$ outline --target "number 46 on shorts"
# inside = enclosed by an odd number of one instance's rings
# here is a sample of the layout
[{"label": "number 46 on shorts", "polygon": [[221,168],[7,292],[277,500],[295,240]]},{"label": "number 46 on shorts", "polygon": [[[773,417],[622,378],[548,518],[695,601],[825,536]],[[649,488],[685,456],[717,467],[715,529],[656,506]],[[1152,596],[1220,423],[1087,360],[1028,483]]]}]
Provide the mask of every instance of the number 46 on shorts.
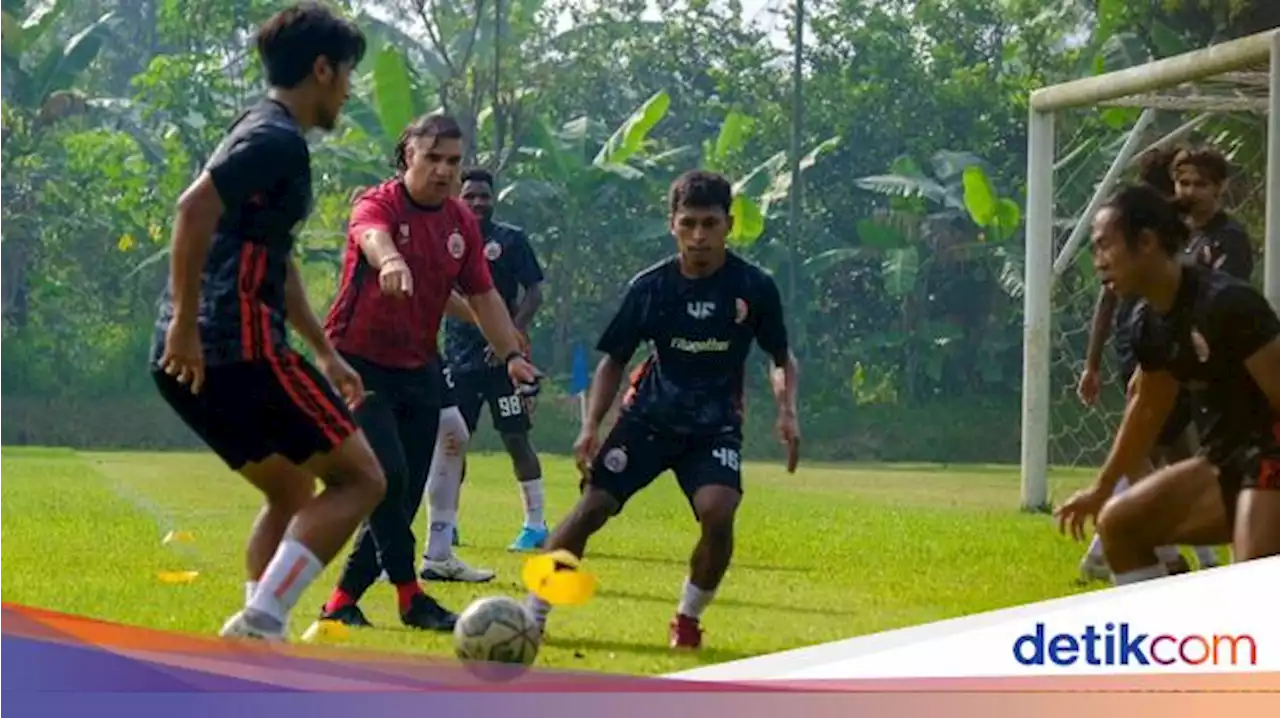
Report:
[{"label": "number 46 on shorts", "polygon": [[732,448],[722,446],[716,448],[711,452],[713,457],[719,461],[721,465],[737,472],[740,468],[740,456],[738,451]]}]

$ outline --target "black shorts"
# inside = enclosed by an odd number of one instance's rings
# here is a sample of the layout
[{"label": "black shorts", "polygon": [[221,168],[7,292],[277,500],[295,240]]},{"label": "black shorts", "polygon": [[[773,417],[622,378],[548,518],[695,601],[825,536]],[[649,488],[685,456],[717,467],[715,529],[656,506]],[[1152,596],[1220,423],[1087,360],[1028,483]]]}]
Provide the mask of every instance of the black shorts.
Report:
[{"label": "black shorts", "polygon": [[487,402],[494,429],[501,434],[518,434],[530,432],[532,425],[523,397],[517,393],[505,367],[488,367],[479,371],[450,372],[454,386],[455,400],[470,432],[474,433],[478,425],[481,409]]},{"label": "black shorts", "polygon": [[1222,442],[1212,441],[1202,448],[1200,454],[1205,457],[1219,469],[1219,482],[1228,518],[1234,524],[1236,503],[1242,490],[1280,490],[1280,423],[1276,424],[1271,435],[1260,435],[1249,438],[1229,448],[1223,448]]},{"label": "black shorts", "polygon": [[589,484],[608,493],[619,502],[619,512],[630,498],[646,487],[664,471],[672,470],[690,505],[697,490],[708,485],[726,486],[742,494],[741,467],[741,434],[737,432],[703,436],[661,435],[636,421],[621,418],[602,443],[591,467]]},{"label": "black shorts", "polygon": [[326,378],[301,356],[293,352],[286,352],[274,359],[207,366],[204,384],[199,395],[192,394],[189,388],[153,365],[152,375],[161,395],[185,423],[234,471],[278,453],[295,464],[302,464],[315,455],[329,452],[357,431],[351,413]]},{"label": "black shorts", "polygon": [[[1157,439],[1157,447],[1167,447],[1178,441],[1193,422],[1197,415],[1192,398],[1187,390],[1183,389],[1179,393],[1175,403]],[[1121,390],[1127,396],[1129,384],[1138,367],[1136,360],[1121,360],[1120,367]]]}]

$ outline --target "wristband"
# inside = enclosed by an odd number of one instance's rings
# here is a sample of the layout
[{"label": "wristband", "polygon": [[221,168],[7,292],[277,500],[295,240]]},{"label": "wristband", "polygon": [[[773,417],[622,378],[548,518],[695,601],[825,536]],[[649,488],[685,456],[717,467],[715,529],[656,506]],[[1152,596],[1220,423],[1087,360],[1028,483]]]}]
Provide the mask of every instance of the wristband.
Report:
[{"label": "wristband", "polygon": [[504,360],[504,365],[509,365],[512,360],[516,358],[523,358],[523,353],[518,350],[514,350],[508,354]]}]

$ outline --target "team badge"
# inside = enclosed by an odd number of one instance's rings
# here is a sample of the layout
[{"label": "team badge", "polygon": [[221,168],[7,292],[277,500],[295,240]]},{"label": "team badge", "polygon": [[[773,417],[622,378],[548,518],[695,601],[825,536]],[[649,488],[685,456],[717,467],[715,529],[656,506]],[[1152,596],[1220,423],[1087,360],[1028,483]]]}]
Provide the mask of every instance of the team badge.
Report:
[{"label": "team badge", "polygon": [[1203,335],[1198,330],[1193,329],[1191,333],[1191,339],[1193,348],[1198,359],[1202,363],[1207,362],[1209,357],[1209,347]]},{"label": "team badge", "polygon": [[747,303],[741,298],[737,298],[735,301],[735,308],[736,312],[735,317],[735,323],[740,324],[746,320],[749,311]]},{"label": "team badge", "polygon": [[484,247],[484,254],[488,261],[495,261],[499,259],[503,252],[502,247],[498,242],[490,240]]},{"label": "team badge", "polygon": [[608,451],[605,456],[603,462],[606,469],[613,473],[620,473],[625,470],[628,462],[628,458],[624,449],[620,447],[615,447]]},{"label": "team badge", "polygon": [[456,260],[461,260],[465,252],[465,242],[461,234],[456,230],[449,235],[447,242],[447,248],[450,255]]}]

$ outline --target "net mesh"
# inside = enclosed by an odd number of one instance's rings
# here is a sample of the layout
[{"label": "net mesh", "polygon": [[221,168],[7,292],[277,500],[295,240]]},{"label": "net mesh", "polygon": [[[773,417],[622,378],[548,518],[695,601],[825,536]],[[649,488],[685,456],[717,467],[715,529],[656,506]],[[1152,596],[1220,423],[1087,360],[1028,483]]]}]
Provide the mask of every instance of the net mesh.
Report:
[{"label": "net mesh", "polygon": [[[1122,98],[1098,106],[1058,112],[1056,119],[1055,176],[1055,261],[1061,254],[1076,223],[1090,220],[1081,216],[1104,175],[1118,153],[1143,108],[1155,108],[1154,119],[1146,128],[1120,181],[1136,181],[1137,159],[1145,149],[1181,128],[1177,143],[1216,147],[1228,157],[1233,169],[1223,196],[1223,207],[1248,229],[1256,254],[1254,284],[1262,288],[1261,258],[1267,190],[1265,181],[1268,66],[1265,62],[1254,67],[1148,93]],[[1077,385],[1083,369],[1099,285],[1089,259],[1086,242],[1080,244],[1066,269],[1058,276],[1051,298],[1052,335],[1050,395],[1049,464],[1058,467],[1095,467],[1101,464],[1111,447],[1123,411],[1124,395],[1116,354],[1108,341],[1101,372],[1102,386],[1098,403],[1085,407],[1077,396]],[[1184,126],[1195,123],[1190,131]]]}]

